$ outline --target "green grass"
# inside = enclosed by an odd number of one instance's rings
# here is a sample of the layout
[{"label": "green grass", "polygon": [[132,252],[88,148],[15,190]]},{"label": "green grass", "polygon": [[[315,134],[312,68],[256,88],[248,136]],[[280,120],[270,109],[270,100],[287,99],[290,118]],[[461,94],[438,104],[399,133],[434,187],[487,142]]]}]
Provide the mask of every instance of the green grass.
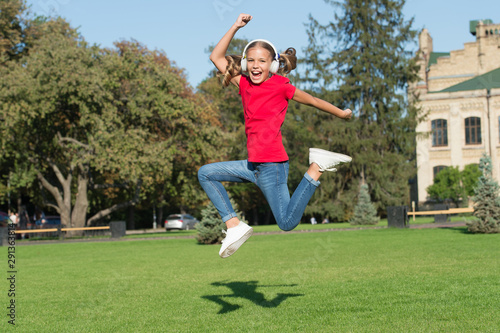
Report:
[{"label": "green grass", "polygon": [[[198,245],[194,239],[158,239],[127,241],[45,244],[16,247],[17,278],[16,283],[16,330],[22,332],[496,332],[500,326],[499,306],[500,292],[499,235],[473,235],[465,233],[465,228],[440,229],[375,229],[310,233],[255,235],[232,257],[223,260],[218,257],[219,246]],[[7,283],[3,278],[2,289],[2,309],[8,305]],[[3,314],[0,331],[8,329],[7,318]],[[6,247],[2,251],[6,268]]]}]

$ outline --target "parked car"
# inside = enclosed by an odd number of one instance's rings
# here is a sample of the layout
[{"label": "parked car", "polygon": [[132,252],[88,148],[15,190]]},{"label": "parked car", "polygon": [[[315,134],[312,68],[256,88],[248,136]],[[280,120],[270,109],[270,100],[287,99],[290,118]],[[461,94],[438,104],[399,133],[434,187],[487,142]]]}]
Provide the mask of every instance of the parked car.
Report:
[{"label": "parked car", "polygon": [[36,227],[37,228],[45,229],[46,228],[55,228],[59,225],[61,225],[61,218],[58,216],[46,216],[44,217],[39,219],[35,221]]},{"label": "parked car", "polygon": [[194,229],[195,225],[200,222],[196,219],[196,218],[188,214],[171,214],[173,215],[169,215],[165,221],[165,227],[166,231],[169,231],[174,229],[179,230],[189,230]]},{"label": "parked car", "polygon": [[8,214],[0,211],[0,226],[3,227],[7,227],[8,224],[10,220]]}]

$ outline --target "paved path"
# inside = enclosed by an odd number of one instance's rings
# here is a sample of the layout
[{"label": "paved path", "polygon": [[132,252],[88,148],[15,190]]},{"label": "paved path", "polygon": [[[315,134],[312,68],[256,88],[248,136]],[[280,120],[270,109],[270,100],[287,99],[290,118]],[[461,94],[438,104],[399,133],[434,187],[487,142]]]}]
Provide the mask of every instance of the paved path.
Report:
[{"label": "paved path", "polygon": [[[29,245],[46,244],[69,243],[94,242],[117,241],[130,241],[145,240],[186,239],[195,238],[195,235],[182,235],[176,236],[175,233],[164,233],[169,236],[127,238],[114,239],[108,238],[95,238],[73,239],[69,239],[61,241],[57,240],[45,241],[39,241],[17,242],[16,245]],[[254,235],[286,234],[295,233],[326,232],[363,230],[370,229],[386,229],[388,226],[372,226],[370,227],[335,228],[312,229],[302,230],[294,230],[286,232],[282,230],[262,232],[255,232]],[[449,228],[466,226],[466,222],[452,222],[440,223],[418,224],[410,224],[409,229],[441,228]],[[163,229],[144,229],[140,230],[130,230],[125,233],[128,235],[135,235],[157,233],[161,232]]]}]

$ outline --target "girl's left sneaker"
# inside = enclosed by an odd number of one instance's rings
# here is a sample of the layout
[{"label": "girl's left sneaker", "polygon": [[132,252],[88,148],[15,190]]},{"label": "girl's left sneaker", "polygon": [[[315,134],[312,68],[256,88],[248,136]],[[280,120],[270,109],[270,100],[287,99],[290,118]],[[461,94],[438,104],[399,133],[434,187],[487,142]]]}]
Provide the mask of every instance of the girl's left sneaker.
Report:
[{"label": "girl's left sneaker", "polygon": [[225,231],[223,231],[226,235],[225,239],[222,242],[222,246],[220,250],[219,254],[221,258],[226,258],[228,257],[238,250],[239,247],[251,236],[253,232],[253,228],[252,228],[245,223],[240,221],[240,223],[235,227],[230,228]]},{"label": "girl's left sneaker", "polygon": [[343,154],[332,152],[325,150],[317,148],[309,148],[309,164],[316,163],[320,168],[320,172],[329,171],[337,171],[335,166],[341,163],[347,163],[352,161],[351,157]]}]

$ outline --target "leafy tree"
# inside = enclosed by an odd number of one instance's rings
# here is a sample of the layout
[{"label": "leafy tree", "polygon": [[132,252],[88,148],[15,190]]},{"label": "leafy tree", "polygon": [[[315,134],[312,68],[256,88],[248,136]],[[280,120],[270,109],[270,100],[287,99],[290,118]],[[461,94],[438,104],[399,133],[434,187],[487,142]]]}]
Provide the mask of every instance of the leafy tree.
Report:
[{"label": "leafy tree", "polygon": [[368,189],[368,185],[362,184],[360,188],[358,200],[354,210],[354,215],[349,221],[351,225],[373,225],[379,223],[379,217],[377,216],[377,212],[374,206],[371,201]]},{"label": "leafy tree", "polygon": [[474,189],[476,185],[479,178],[482,174],[478,164],[470,164],[465,166],[463,171],[461,173],[462,182],[464,187],[465,192],[467,196],[473,196],[474,194]]},{"label": "leafy tree", "polygon": [[33,16],[26,4],[26,0],[2,0],[0,3],[0,66],[4,65],[9,61],[16,61],[27,55],[35,42],[41,37],[48,26],[54,28],[57,26],[66,30],[67,23],[65,26],[60,19],[50,20],[41,16]]},{"label": "leafy tree", "polygon": [[25,34],[25,22],[24,15],[27,9],[24,1],[18,0],[2,0],[0,3],[0,65],[8,61],[10,61],[18,58],[22,52],[22,45]]},{"label": "leafy tree", "polygon": [[465,166],[463,171],[459,171],[459,167],[448,167],[440,171],[436,176],[433,184],[427,188],[427,192],[432,199],[442,201],[448,199],[452,200],[458,207],[461,199],[465,204],[469,196],[474,195],[474,188],[481,173],[477,164],[470,164]]},{"label": "leafy tree", "polygon": [[[4,0],[0,2],[0,66],[6,66],[8,62],[17,61],[27,54],[34,41],[39,37],[40,33],[39,25],[44,19],[38,18],[31,20],[28,18],[30,14],[25,2],[21,0]],[[21,211],[22,197],[33,194],[33,178],[26,165],[8,158],[2,153],[0,156],[0,202],[4,201],[9,197],[12,201],[17,202],[17,211]]]},{"label": "leafy tree", "polygon": [[194,205],[202,200],[196,174],[197,167],[206,161],[219,155],[217,148],[220,138],[217,121],[211,108],[191,91],[181,70],[173,66],[163,52],[151,51],[136,42],[116,43],[116,49],[101,50],[96,46],[88,46],[83,39],[62,20],[45,23],[43,34],[34,44],[29,55],[0,69],[0,138],[5,157],[22,166],[30,177],[35,177],[52,197],[44,203],[59,213],[63,223],[76,227],[85,226],[87,213],[93,209],[89,205],[89,191],[109,191],[88,222],[90,224],[116,211],[136,204],[163,184],[161,192],[181,206]]},{"label": "leafy tree", "polygon": [[479,219],[467,223],[469,232],[476,233],[500,233],[500,200],[499,193],[500,187],[496,181],[492,178],[492,165],[491,158],[485,154],[480,160],[479,168],[482,174],[480,176],[474,191],[475,195],[473,199],[475,201],[474,210],[474,215]]},{"label": "leafy tree", "polygon": [[462,185],[462,179],[461,174],[458,167],[447,167],[442,170],[435,176],[433,185],[429,186],[427,189],[429,196],[433,199],[437,200],[442,201],[446,199],[450,199],[458,206],[459,202],[464,196],[464,189]]},{"label": "leafy tree", "polygon": [[413,20],[405,21],[402,11],[405,1],[375,0],[351,0],[341,1],[325,0],[333,6],[333,21],[323,26],[311,16],[308,26],[309,45],[305,50],[306,71],[301,77],[301,83],[319,97],[331,102],[341,108],[351,108],[354,112],[355,118],[349,122],[332,120],[331,116],[312,109],[297,113],[303,122],[302,126],[311,130],[315,135],[311,142],[319,147],[347,154],[354,158],[347,168],[341,168],[338,173],[323,181],[321,189],[311,202],[314,207],[333,200],[332,208],[349,218],[360,183],[371,183],[371,195],[378,210],[384,210],[386,206],[400,205],[408,201],[409,189],[408,180],[416,174],[415,153],[415,128],[420,118],[419,110],[414,106],[414,99],[407,99],[408,84],[418,79],[417,66],[407,46],[414,41],[417,32],[411,28]]}]

